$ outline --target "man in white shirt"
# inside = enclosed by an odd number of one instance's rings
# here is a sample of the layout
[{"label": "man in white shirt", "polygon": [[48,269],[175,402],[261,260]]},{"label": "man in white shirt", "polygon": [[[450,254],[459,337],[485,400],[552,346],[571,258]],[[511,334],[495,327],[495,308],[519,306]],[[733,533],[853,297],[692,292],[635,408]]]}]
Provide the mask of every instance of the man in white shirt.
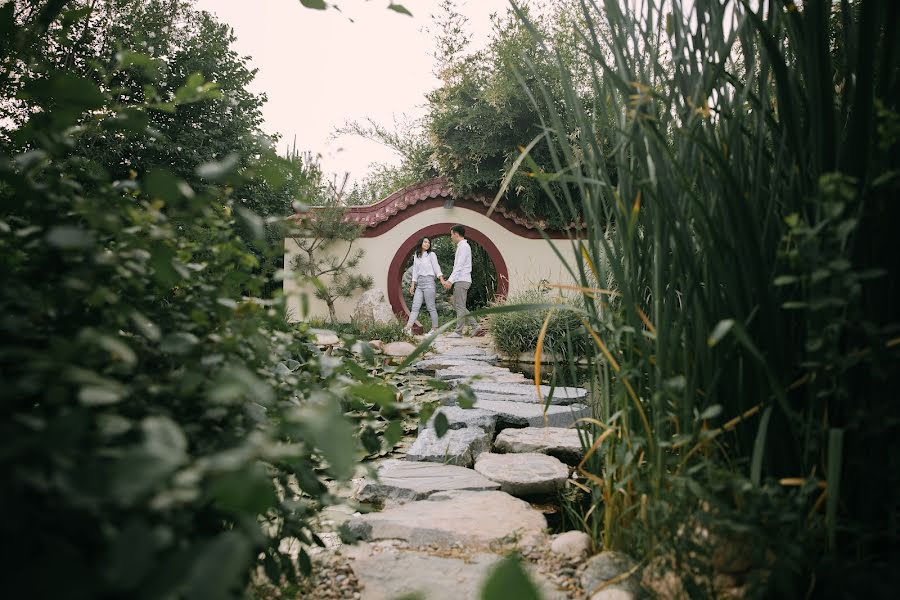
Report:
[{"label": "man in white shirt", "polygon": [[442,282],[446,290],[453,286],[453,301],[457,316],[456,331],[447,337],[462,337],[462,331],[467,322],[471,322],[473,326],[471,336],[477,335],[480,330],[478,323],[469,313],[466,307],[467,293],[471,285],[472,258],[471,249],[465,237],[465,229],[463,225],[457,224],[452,227],[450,233],[451,239],[456,246],[455,259],[452,273],[448,279]]}]

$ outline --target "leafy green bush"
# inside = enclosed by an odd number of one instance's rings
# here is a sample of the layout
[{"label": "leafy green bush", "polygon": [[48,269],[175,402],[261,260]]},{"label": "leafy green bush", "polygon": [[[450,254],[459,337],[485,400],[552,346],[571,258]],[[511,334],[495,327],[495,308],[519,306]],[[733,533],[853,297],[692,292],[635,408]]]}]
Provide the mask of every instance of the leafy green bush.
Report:
[{"label": "leafy green bush", "polygon": [[[769,575],[769,597],[889,595],[896,587],[899,540],[896,513],[900,491],[896,364],[900,268],[892,227],[900,218],[897,189],[900,68],[894,59],[900,24],[894,2],[698,2],[642,5],[638,10],[612,0],[582,4],[581,33],[572,46],[594,70],[590,93],[597,101],[587,110],[579,99],[583,89],[564,59],[557,62],[566,90],[563,99],[537,81],[528,92],[546,111],[547,143],[557,165],[553,174],[534,173],[564,215],[577,206],[586,216],[585,238],[572,241],[575,259],[569,266],[586,289],[595,281],[616,281],[615,302],[602,290],[583,293],[597,363],[599,446],[581,469],[590,488],[581,526],[603,539],[603,545],[649,554],[675,554],[683,565],[698,555],[682,534],[690,523],[716,522],[766,545],[755,566]],[[696,587],[711,578],[708,565],[689,565],[680,572]],[[553,186],[560,177],[577,187],[577,192]]]},{"label": "leafy green bush", "polygon": [[[512,357],[535,351],[542,326],[547,318],[550,309],[491,313],[487,319],[487,328],[491,336],[493,345],[501,354]],[[563,361],[586,356],[589,352],[590,341],[582,323],[580,314],[571,310],[555,310],[550,318],[544,340],[543,352],[548,355],[553,355]],[[556,297],[552,299],[547,293],[537,290],[529,290],[512,296],[506,300],[505,304],[545,304],[549,303],[579,307],[579,301]]]},{"label": "leafy green bush", "polygon": [[334,331],[341,336],[349,336],[361,340],[380,340],[385,343],[397,341],[403,341],[416,342],[415,338],[408,335],[403,331],[404,324],[397,322],[389,324],[346,322],[335,322],[324,320],[311,320],[308,327]]},{"label": "leafy green bush", "polygon": [[281,538],[300,540],[299,568],[311,568],[304,547],[320,542],[310,527],[318,509],[334,500],[324,482],[351,477],[359,457],[381,448],[380,430],[390,443],[403,429],[383,424],[404,414],[392,406],[398,390],[340,357],[323,357],[303,329],[292,329],[284,322],[282,301],[254,299],[268,282],[243,237],[263,242],[263,222],[228,196],[228,187],[245,182],[245,174],[227,157],[198,165],[196,172],[208,185],[191,185],[163,160],[117,178],[95,161],[86,140],[127,137],[140,147],[161,143],[151,119],[216,100],[221,92],[200,75],[189,74],[171,91],[151,87],[123,90],[122,71],[137,68],[157,73],[160,65],[144,55],[121,51],[109,70],[95,64],[88,76],[49,67],[39,52],[51,23],[74,24],[91,13],[80,10],[62,12],[64,3],[51,3],[16,20],[15,2],[0,6],[0,80],[21,102],[26,119],[0,141],[0,386],[5,394],[0,410],[0,533],[4,540],[5,589],[14,597],[240,598],[253,566],[260,561],[269,577],[296,576],[290,557],[278,550]]}]

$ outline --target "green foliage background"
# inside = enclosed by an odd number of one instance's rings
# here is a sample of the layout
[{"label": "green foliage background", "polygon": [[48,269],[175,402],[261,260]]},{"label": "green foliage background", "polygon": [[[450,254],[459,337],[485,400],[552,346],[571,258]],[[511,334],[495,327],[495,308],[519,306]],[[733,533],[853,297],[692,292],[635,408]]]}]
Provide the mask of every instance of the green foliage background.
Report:
[{"label": "green foliage background", "polygon": [[[297,570],[278,545],[285,536],[300,541],[299,570],[312,568],[305,547],[322,543],[312,529],[318,510],[336,500],[325,483],[348,479],[360,457],[389,447],[400,437],[406,408],[395,407],[399,384],[378,371],[372,353],[323,355],[305,329],[286,326],[282,299],[261,297],[277,286],[268,258],[281,253],[281,232],[275,249],[269,247],[271,223],[257,213],[282,215],[284,203],[315,178],[300,161],[279,158],[258,132],[260,99],[244,90],[252,74],[231,50],[228,30],[182,2],[7,2],[0,7],[0,105],[7,120],[0,141],[0,387],[5,395],[0,411],[0,530],[7,593],[14,597],[222,598],[243,596],[253,567],[259,564],[273,581],[296,578]],[[212,82],[198,71],[207,69],[223,82]]]}]

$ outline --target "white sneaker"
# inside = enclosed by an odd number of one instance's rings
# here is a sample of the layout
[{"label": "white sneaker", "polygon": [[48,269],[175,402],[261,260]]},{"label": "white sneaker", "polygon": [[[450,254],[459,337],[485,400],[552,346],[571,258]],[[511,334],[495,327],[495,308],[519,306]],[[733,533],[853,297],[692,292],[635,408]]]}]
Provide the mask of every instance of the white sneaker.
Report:
[{"label": "white sneaker", "polygon": [[452,332],[452,333],[446,335],[445,337],[450,338],[461,338],[463,337],[460,333],[456,332]]}]

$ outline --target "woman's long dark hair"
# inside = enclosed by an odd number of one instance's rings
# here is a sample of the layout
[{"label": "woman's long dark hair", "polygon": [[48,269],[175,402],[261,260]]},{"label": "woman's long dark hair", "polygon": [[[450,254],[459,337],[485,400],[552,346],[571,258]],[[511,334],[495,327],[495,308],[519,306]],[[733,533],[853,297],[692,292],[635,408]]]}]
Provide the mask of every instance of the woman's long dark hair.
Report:
[{"label": "woman's long dark hair", "polygon": [[[413,254],[417,257],[421,258],[423,250],[422,249],[423,242],[427,239],[430,242],[430,238],[426,236],[420,240],[418,244],[414,249]],[[429,252],[431,247],[431,244],[429,245]]]}]

